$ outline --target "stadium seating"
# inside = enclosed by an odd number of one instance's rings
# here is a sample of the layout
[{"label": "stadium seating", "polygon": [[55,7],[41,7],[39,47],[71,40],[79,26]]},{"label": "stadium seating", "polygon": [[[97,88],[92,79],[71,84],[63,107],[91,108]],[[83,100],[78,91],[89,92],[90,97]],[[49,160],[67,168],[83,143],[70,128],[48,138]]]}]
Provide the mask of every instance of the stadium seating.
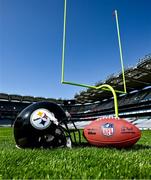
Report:
[{"label": "stadium seating", "polygon": [[0,93],[0,100],[2,100],[5,101],[3,100],[9,101],[9,95],[4,93]]}]

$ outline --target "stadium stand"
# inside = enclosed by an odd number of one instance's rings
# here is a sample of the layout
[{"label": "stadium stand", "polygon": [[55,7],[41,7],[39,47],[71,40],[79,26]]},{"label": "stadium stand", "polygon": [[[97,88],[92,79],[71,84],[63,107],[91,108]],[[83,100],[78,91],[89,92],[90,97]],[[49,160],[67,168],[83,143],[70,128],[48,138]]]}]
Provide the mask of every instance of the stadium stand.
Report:
[{"label": "stadium stand", "polygon": [[[90,121],[102,116],[114,116],[114,111],[113,98],[111,93],[106,91],[99,90],[93,89],[88,89],[85,91],[83,91],[78,94],[76,94],[74,100],[65,100],[49,98],[37,97],[27,96],[13,95],[9,95],[4,93],[0,93],[0,124],[2,124],[2,121],[10,119],[11,123],[16,117],[19,112],[27,106],[32,103],[42,101],[52,101],[57,103],[61,105],[65,111],[68,111],[71,115],[71,116],[74,121],[84,121],[82,127],[85,125],[86,121]],[[127,94],[118,94],[119,114],[120,117],[124,117],[136,124],[140,128],[151,128],[151,54],[141,59],[135,67],[128,68],[125,72],[127,87]],[[112,75],[108,77],[104,83],[110,84],[110,85],[119,90],[122,90],[123,86],[122,77],[122,73],[118,73],[117,75],[112,74]],[[99,85],[103,82],[100,82],[96,85]]]},{"label": "stadium stand", "polygon": [[26,103],[33,102],[34,101],[34,97],[30,96],[23,96],[22,98],[22,102],[28,102]]},{"label": "stadium stand", "polygon": [[[131,92],[136,90],[140,90],[146,87],[151,86],[151,54],[146,56],[142,59],[139,62],[135,67],[127,68],[125,71],[125,76],[127,88],[127,92]],[[85,103],[99,101],[103,100],[103,99],[111,97],[113,95],[109,92],[107,92],[94,89],[89,89],[85,91],[83,91],[79,94],[76,94],[75,98],[78,103]],[[110,76],[108,78],[104,83],[104,84],[108,84],[115,88],[115,89],[122,90],[123,90],[123,86],[122,73],[120,72],[119,74],[115,75],[113,74]],[[102,84],[97,83],[98,86]]]},{"label": "stadium stand", "polygon": [[42,97],[34,97],[33,101],[35,102],[46,101],[46,98]]},{"label": "stadium stand", "polygon": [[21,102],[22,100],[22,96],[20,95],[15,95],[11,94],[10,96],[9,94],[9,100],[12,101],[16,101]]},{"label": "stadium stand", "polygon": [[0,93],[0,100],[7,101],[9,101],[9,95],[4,93]]}]

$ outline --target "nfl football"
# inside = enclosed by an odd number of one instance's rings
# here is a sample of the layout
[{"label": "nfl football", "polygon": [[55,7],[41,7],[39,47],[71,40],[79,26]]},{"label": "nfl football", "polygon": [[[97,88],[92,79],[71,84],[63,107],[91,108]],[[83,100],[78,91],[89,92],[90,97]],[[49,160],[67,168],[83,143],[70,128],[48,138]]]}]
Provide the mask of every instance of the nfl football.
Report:
[{"label": "nfl football", "polygon": [[125,120],[120,118],[109,117],[107,118],[100,118],[92,122],[84,128],[84,136],[90,144],[100,147],[109,147],[124,148],[129,147],[133,145],[139,140],[141,136],[141,132],[136,126]]}]

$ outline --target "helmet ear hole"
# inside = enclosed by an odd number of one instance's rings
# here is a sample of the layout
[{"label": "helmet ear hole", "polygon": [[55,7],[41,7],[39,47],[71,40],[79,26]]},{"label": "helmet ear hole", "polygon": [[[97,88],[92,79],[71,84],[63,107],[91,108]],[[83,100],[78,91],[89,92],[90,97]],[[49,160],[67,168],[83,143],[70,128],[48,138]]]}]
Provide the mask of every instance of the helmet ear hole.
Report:
[{"label": "helmet ear hole", "polygon": [[56,136],[57,135],[61,135],[62,132],[61,131],[58,127],[55,131]]},{"label": "helmet ear hole", "polygon": [[48,148],[64,147],[66,146],[66,137],[63,131],[58,126],[57,128],[53,134],[46,134],[41,137],[40,141],[41,147]]},{"label": "helmet ear hole", "polygon": [[55,137],[52,135],[48,135],[50,134],[46,135],[45,136],[46,142],[48,142],[48,143],[54,140]]}]

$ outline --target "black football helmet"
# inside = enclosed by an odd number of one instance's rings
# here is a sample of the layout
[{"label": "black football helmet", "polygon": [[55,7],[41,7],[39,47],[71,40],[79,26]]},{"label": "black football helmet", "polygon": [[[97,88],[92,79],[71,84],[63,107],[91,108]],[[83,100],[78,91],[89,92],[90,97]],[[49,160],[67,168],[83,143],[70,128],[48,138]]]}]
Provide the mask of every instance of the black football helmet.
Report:
[{"label": "black football helmet", "polygon": [[[17,147],[22,148],[45,148],[66,147],[70,147],[72,143],[77,143],[75,132],[78,131],[79,139],[79,141],[81,141],[80,132],[72,121],[67,118],[66,114],[62,108],[58,105],[54,103],[50,102],[37,102],[39,103],[34,103],[30,105],[21,112],[17,117],[14,123],[14,135]],[[69,120],[72,124],[74,128],[74,129],[70,130],[68,127]],[[73,136],[72,137],[71,132],[73,132]]]}]

